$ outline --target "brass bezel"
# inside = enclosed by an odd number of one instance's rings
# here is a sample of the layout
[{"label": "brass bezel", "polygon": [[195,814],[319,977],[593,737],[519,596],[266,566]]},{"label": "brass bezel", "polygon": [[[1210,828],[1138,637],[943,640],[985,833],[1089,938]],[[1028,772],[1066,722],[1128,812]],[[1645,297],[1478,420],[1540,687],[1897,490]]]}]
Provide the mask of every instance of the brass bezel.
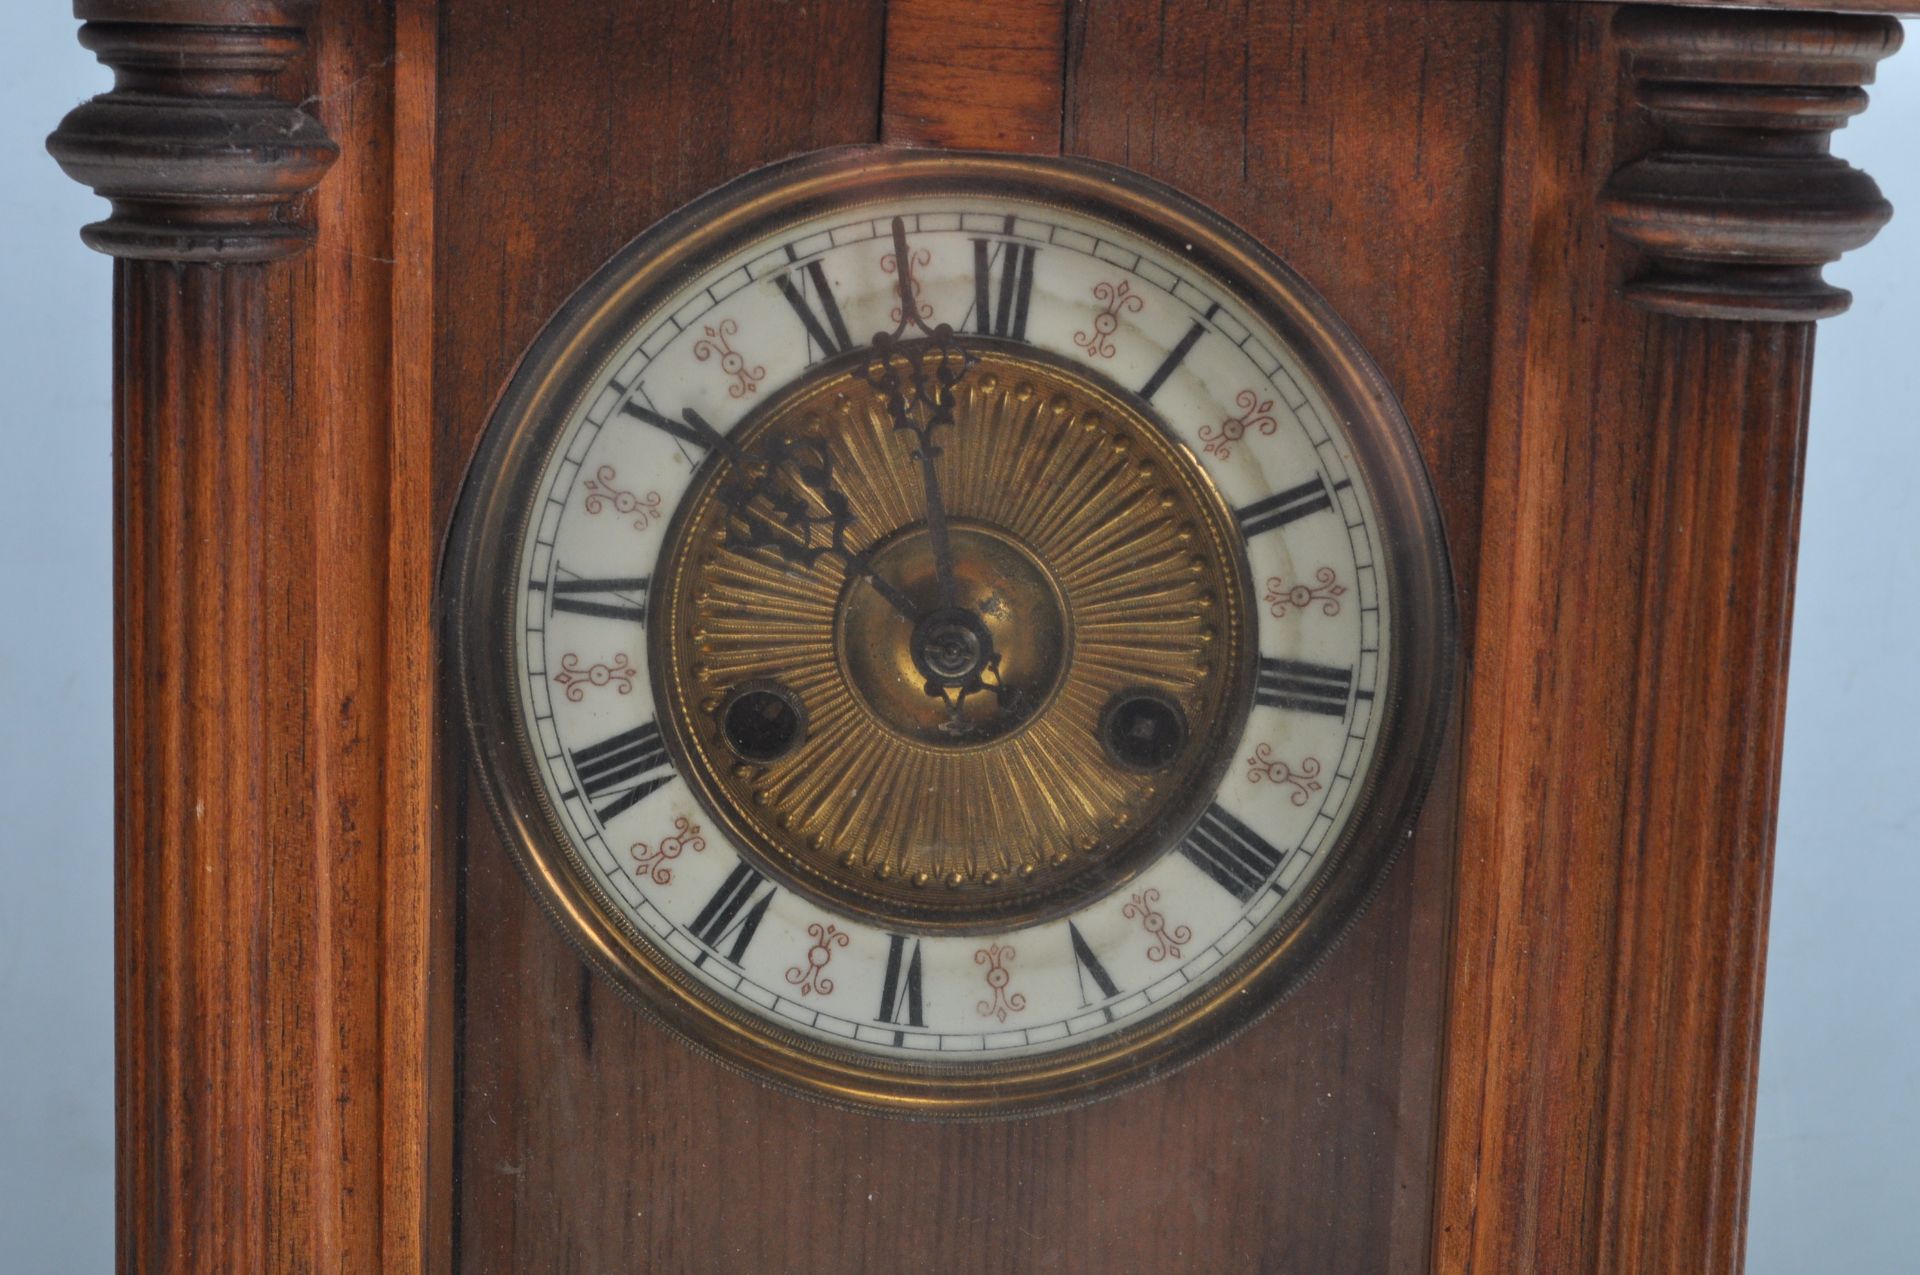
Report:
[{"label": "brass bezel", "polygon": [[[1253,238],[1182,194],[1127,169],[1083,160],[861,147],[805,155],[744,175],[664,219],[620,251],[565,303],[526,352],[498,403],[468,472],[450,536],[440,608],[458,703],[480,790],[508,849],[542,907],[587,962],[642,1009],[725,1066],[814,1099],[871,1112],[924,1117],[989,1118],[1054,1109],[1121,1092],[1222,1045],[1315,969],[1376,890],[1409,831],[1437,762],[1454,696],[1459,645],[1451,576],[1439,513],[1416,441],[1384,378],[1324,299]],[[528,754],[513,672],[514,588],[528,500],[550,446],[621,335],[662,297],[744,239],[827,210],[909,195],[997,193],[1108,221],[1184,257],[1272,326],[1305,366],[1345,427],[1376,512],[1391,617],[1381,734],[1353,816],[1318,876],[1269,935],[1193,996],[1138,1024],[1069,1051],[976,1065],[896,1062],[825,1045],[744,1013],[694,983],[628,926],[577,869]]]}]

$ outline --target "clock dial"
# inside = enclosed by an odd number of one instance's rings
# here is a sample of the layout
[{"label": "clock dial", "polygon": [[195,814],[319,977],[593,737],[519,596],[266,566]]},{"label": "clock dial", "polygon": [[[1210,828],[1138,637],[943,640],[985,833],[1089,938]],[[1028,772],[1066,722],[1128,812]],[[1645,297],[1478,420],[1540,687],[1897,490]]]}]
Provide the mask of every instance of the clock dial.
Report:
[{"label": "clock dial", "polygon": [[535,891],[591,961],[670,1024],[732,1064],[834,1101],[928,1114],[989,1114],[1068,1103],[1120,1085],[1216,1044],[1317,960],[1371,889],[1412,817],[1444,719],[1453,645],[1444,552],[1417,453],[1377,374],[1316,297],[1246,238],[1166,189],[1091,164],[861,151],[810,158],[745,178],[658,227],[617,257],[552,323],[505,395],[462,502],[450,609],[481,782]]}]

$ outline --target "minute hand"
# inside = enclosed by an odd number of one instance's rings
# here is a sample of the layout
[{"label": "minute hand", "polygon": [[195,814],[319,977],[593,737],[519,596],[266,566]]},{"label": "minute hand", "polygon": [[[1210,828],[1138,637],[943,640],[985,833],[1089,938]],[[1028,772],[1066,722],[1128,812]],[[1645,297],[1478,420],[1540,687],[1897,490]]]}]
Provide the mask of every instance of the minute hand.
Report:
[{"label": "minute hand", "polygon": [[957,606],[958,594],[954,573],[947,515],[937,475],[935,460],[941,452],[930,442],[930,428],[918,447],[926,507],[929,538],[934,557],[941,607],[950,609]]},{"label": "minute hand", "polygon": [[955,425],[956,386],[973,362],[973,356],[954,338],[951,330],[942,324],[930,341],[902,344],[884,332],[874,337],[874,353],[866,368],[867,382],[886,396],[888,413],[895,429],[914,434],[914,457],[919,463],[929,531],[943,609],[957,606],[957,585],[954,577],[948,519],[935,462],[942,453],[935,438],[938,428]]}]

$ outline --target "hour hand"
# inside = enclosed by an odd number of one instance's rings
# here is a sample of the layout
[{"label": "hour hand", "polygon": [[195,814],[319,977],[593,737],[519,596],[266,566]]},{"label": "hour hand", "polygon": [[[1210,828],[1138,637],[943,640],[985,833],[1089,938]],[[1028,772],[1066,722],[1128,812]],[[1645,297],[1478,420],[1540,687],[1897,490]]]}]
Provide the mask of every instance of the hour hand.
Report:
[{"label": "hour hand", "polygon": [[848,533],[854,521],[848,499],[835,483],[831,450],[822,438],[781,439],[736,457],[737,474],[719,488],[718,497],[728,510],[725,546],[740,552],[769,551],[794,568],[808,569],[828,553],[840,557],[850,570],[865,577],[888,604],[910,622],[918,623],[923,614],[913,601],[876,570],[865,553],[848,544]]}]

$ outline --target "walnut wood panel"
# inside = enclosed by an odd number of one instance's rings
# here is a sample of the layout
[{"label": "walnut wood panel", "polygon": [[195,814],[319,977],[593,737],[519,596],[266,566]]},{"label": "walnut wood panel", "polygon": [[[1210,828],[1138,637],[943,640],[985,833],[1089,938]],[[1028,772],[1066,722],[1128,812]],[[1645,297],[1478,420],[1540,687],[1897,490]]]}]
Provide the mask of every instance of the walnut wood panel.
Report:
[{"label": "walnut wood panel", "polygon": [[[550,4],[509,9],[478,2],[441,4],[435,183],[436,288],[435,415],[442,442],[434,482],[443,519],[495,395],[545,319],[613,250],[663,214],[739,172],[801,150],[875,139],[881,90],[882,5],[742,3],[722,7]],[[769,1093],[698,1058],[594,979],[540,912],[456,770],[446,797],[460,875],[456,1208],[451,1268],[466,1271],[751,1268],[738,1247],[765,1253],[764,1269],[790,1268],[781,1227],[742,1223],[745,1201],[809,1205],[784,1179],[790,1159],[809,1153],[804,1121],[822,1111]]]},{"label": "walnut wood panel", "polygon": [[1614,297],[1627,266],[1590,210],[1610,171],[1649,140],[1624,117],[1606,11],[1544,7],[1516,12],[1511,42],[1493,401],[1489,424],[1476,668],[1469,713],[1443,1123],[1436,1267],[1451,1271],[1736,1271],[1740,1264],[1790,593],[1811,338],[1805,325],[1688,322],[1642,315]]},{"label": "walnut wood panel", "polygon": [[433,25],[429,0],[352,0],[324,5],[313,33],[316,51],[312,101],[342,145],[342,159],[314,197],[313,327],[295,334],[305,351],[296,409],[311,422],[316,658],[313,672],[317,919],[336,935],[313,953],[327,974],[313,997],[323,1111],[311,1171],[320,1223],[313,1245],[287,1254],[287,1269],[422,1271],[444,1250],[450,1164],[451,952],[443,883],[433,879],[435,757],[432,604],[439,537],[431,500],[433,441],[428,360],[408,355],[426,349],[430,325]]},{"label": "walnut wood panel", "polygon": [[890,0],[886,15],[886,53],[880,140],[890,144],[1053,154],[1060,151],[1066,0],[1031,0],[1015,6],[1000,0]]},{"label": "walnut wood panel", "polygon": [[[454,1101],[453,1056],[455,865],[436,800],[440,790],[433,604],[442,528],[433,502],[436,434],[432,403],[434,178],[437,24],[434,0],[397,0],[393,7],[392,65],[391,350],[387,400],[390,405],[386,762],[382,1104],[383,1212],[379,1270],[400,1274],[447,1275],[451,1268]],[[346,82],[350,84],[371,69],[361,65]]]},{"label": "walnut wood panel", "polygon": [[884,5],[875,0],[797,8],[771,0],[750,0],[725,6],[542,3],[510,6],[443,0],[439,5],[439,161],[435,167],[436,310],[443,330],[434,347],[436,413],[452,463],[436,466],[436,504],[444,527],[459,477],[493,400],[522,352],[554,309],[611,253],[662,215],[732,176],[799,151],[875,138]]},{"label": "walnut wood panel", "polygon": [[[829,1110],[727,1074],[664,1035],[586,972],[527,896],[481,808],[456,789],[449,814],[465,829],[459,1251],[461,1271],[601,1268],[847,1270],[1425,1269],[1452,795],[1445,773],[1428,822],[1337,960],[1246,1037],[1183,1073],[1107,1103],[1041,1120],[962,1126],[912,1124]],[[1402,390],[1447,478],[1450,515],[1471,527],[1485,393],[1483,331],[1492,296],[1474,261],[1492,251],[1502,14],[1345,6],[1346,19],[1302,3],[1259,6],[1250,39],[1232,16],[1173,6],[1164,25],[1192,44],[1162,49],[1156,12],[1075,22],[1066,89],[1069,149],[1133,162],[1226,206],[1333,289]],[[739,115],[792,131],[741,135],[738,153],[683,154],[678,137],[705,136],[718,104],[693,91],[656,103],[648,68],[615,64],[576,98],[551,93],[558,69],[629,43],[607,37],[607,18],[556,11],[521,29],[479,9],[448,13],[440,91],[440,420],[448,438],[473,438],[514,359],[567,289],[653,216],[779,149],[872,139],[875,79],[861,101],[846,31],[786,22],[777,71],[737,44],[719,71]],[[1373,85],[1362,116],[1329,99],[1299,101],[1280,72],[1258,81],[1249,111],[1220,106],[1220,84],[1242,85],[1252,66],[1301,66]],[[562,166],[541,149],[547,136],[603,137],[599,120],[679,111],[693,118]],[[816,96],[813,119],[752,109],[757,95],[785,100],[814,40],[831,45],[838,96]],[[1409,294],[1452,296],[1459,321],[1420,329],[1368,311]],[[723,58],[692,15],[655,28],[669,65]],[[533,117],[505,126],[474,103],[522,100]],[[1370,243],[1337,247],[1350,219],[1384,225]],[[1433,128],[1422,149],[1396,123],[1421,112]],[[1405,175],[1364,177],[1383,147]],[[550,86],[537,105],[520,83]]]}]

